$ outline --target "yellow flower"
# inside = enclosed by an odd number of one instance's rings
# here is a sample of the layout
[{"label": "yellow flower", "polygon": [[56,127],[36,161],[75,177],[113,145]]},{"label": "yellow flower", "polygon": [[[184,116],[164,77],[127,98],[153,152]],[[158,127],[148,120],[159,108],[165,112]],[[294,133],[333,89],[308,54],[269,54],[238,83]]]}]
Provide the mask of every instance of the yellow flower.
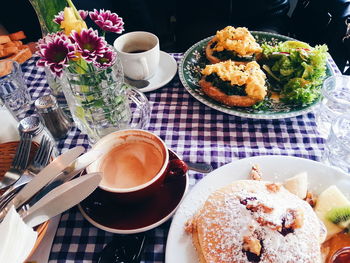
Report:
[{"label": "yellow flower", "polygon": [[61,28],[63,28],[66,35],[68,35],[74,30],[80,33],[84,28],[87,29],[87,26],[85,22],[79,17],[77,17],[72,7],[65,7],[64,12],[64,18],[62,22],[61,23]]}]

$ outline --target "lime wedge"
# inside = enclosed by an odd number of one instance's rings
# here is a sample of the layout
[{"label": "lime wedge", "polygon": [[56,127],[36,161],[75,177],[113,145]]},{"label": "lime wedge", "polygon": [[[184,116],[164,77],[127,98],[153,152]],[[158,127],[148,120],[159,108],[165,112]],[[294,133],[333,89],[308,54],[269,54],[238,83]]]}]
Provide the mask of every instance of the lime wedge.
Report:
[{"label": "lime wedge", "polygon": [[286,48],[296,49],[299,48],[310,49],[311,51],[312,47],[310,45],[304,42],[298,41],[286,41],[281,44],[281,47]]}]

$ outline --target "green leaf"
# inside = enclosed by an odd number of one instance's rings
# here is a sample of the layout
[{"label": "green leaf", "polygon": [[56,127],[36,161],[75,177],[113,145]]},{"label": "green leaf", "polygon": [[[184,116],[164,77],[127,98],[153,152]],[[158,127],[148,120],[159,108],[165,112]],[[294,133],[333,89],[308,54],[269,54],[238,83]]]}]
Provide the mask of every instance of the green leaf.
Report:
[{"label": "green leaf", "polygon": [[54,16],[58,14],[61,10],[62,12],[66,6],[66,1],[62,0],[29,0],[33,7],[38,17],[41,28],[44,34],[60,31],[59,25],[53,22]]}]

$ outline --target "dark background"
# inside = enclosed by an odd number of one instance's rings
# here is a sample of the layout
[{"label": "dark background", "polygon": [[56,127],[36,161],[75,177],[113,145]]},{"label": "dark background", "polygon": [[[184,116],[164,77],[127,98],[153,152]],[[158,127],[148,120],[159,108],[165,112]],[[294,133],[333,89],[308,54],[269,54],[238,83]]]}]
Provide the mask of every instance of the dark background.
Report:
[{"label": "dark background", "polygon": [[[124,33],[134,31],[147,31],[155,33],[160,39],[161,49],[167,52],[184,52],[193,44],[208,36],[214,35],[216,31],[221,29],[228,25],[236,26],[244,26],[251,30],[257,30],[274,32],[290,36],[309,43],[313,45],[327,43],[331,54],[339,67],[343,70],[349,53],[342,40],[346,31],[345,19],[350,15],[350,0],[299,0],[292,17],[290,5],[294,7],[296,0],[167,0],[75,0],[74,3],[77,8],[91,11],[95,8],[100,9],[104,8],[116,13],[124,19],[125,25]],[[4,25],[8,32],[24,31],[28,37],[27,41],[35,41],[41,37],[40,28],[34,10],[28,0],[11,0],[4,2],[0,12],[0,23]],[[110,44],[120,35],[108,32],[106,39]]]}]

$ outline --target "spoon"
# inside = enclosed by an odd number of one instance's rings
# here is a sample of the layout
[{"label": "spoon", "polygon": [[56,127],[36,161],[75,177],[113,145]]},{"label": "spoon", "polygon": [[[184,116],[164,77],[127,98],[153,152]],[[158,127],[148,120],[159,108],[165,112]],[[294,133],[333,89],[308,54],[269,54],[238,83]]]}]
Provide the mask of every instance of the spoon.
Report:
[{"label": "spoon", "polygon": [[98,260],[98,263],[139,263],[141,259],[141,255],[146,241],[146,234],[133,234],[135,235],[117,236],[111,241],[107,244],[101,252],[101,254]]},{"label": "spoon", "polygon": [[187,161],[184,162],[187,164],[189,170],[190,170],[202,173],[210,173],[213,169],[213,168],[210,164],[204,163],[195,163]]},{"label": "spoon", "polygon": [[128,84],[139,89],[147,87],[150,83],[149,81],[145,80],[138,80],[130,79],[129,77],[125,76],[124,77],[124,81]]}]

